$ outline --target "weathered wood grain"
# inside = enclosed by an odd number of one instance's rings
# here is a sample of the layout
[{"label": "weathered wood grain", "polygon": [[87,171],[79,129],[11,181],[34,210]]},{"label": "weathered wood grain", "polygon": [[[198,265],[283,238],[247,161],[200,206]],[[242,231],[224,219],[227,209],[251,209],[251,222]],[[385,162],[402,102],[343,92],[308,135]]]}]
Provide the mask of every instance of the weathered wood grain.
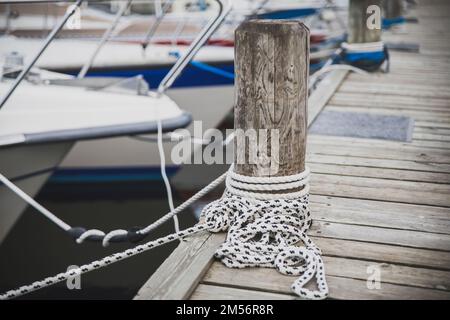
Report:
[{"label": "weathered wood grain", "polygon": [[[235,33],[235,129],[246,132],[250,129],[279,130],[279,151],[272,147],[269,134],[266,141],[259,141],[255,144],[247,140],[244,147],[240,146],[240,138],[235,139],[235,172],[250,176],[278,176],[294,174],[304,170],[306,139],[309,63],[309,30],[301,23],[294,21],[251,20],[240,24]],[[251,148],[258,148],[258,155],[255,164],[250,163]],[[239,165],[239,152],[245,153],[245,163]],[[269,155],[260,147],[266,145]],[[273,161],[279,161],[274,166]],[[270,168],[276,168],[275,172]]]},{"label": "weathered wood grain", "polygon": [[184,299],[188,298],[194,289],[193,283],[197,283],[201,278],[208,268],[211,262],[211,258],[217,248],[224,240],[224,235],[216,235],[213,237],[209,232],[204,232],[188,238],[181,242],[175,251],[165,261],[158,269],[155,273],[141,288],[135,297],[136,300],[145,300]]},{"label": "weathered wood grain", "polygon": [[[445,275],[444,283],[448,284],[448,278],[449,272],[431,271],[424,269],[415,269],[409,268],[410,276],[401,274],[402,268],[408,267],[389,266],[385,265],[385,271],[381,278],[381,289],[377,290],[372,290],[367,287],[366,280],[368,275],[364,278],[364,273],[369,262],[357,261],[352,265],[352,259],[345,262],[347,267],[353,268],[353,270],[340,270],[338,266],[334,265],[338,261],[344,261],[344,259],[326,258],[332,262],[330,269],[337,267],[336,273],[344,272],[348,275],[356,276],[363,279],[330,275],[327,275],[327,280],[330,290],[330,298],[341,299],[450,299],[450,292],[441,289],[422,287],[424,283],[424,278],[428,277],[427,272],[432,272],[434,277]],[[230,273],[226,267],[216,261],[211,266],[204,278],[204,283],[209,285],[221,287],[226,290],[232,287],[250,291],[256,289],[263,290],[267,293],[271,293],[292,294],[289,287],[296,277],[284,276],[272,269],[263,268],[241,269],[237,269]],[[405,285],[401,285],[391,282],[414,282],[418,286]],[[209,291],[209,295],[204,292],[203,297],[209,296],[211,299],[215,299],[216,292]],[[436,283],[441,283],[439,279],[435,279]],[[373,263],[375,266],[381,264]],[[326,266],[327,273],[329,268]]]},{"label": "weathered wood grain", "polygon": [[361,199],[379,200],[437,206],[450,207],[450,185],[446,184],[441,184],[418,182],[380,179],[350,176],[344,176],[326,175],[313,173],[311,177],[311,194],[331,195]]},{"label": "weathered wood grain", "polygon": [[386,18],[390,19],[399,17],[403,15],[403,11],[402,2],[401,0],[384,0],[382,1],[383,5],[383,16]]},{"label": "weathered wood grain", "polygon": [[192,300],[257,300],[296,300],[296,297],[290,295],[273,293],[254,290],[248,290],[236,288],[219,286],[212,285],[200,284],[195,291],[191,297]]},{"label": "weathered wood grain", "polygon": [[[343,77],[342,85],[337,81],[334,95],[316,91],[310,98],[309,123],[322,109],[411,116],[415,118],[415,129],[412,143],[342,137],[310,135],[308,141],[307,162],[312,170],[312,182],[311,208],[314,221],[310,235],[323,252],[331,298],[340,299],[450,299],[449,286],[450,258],[449,196],[450,153],[448,147],[450,131],[449,61],[447,38],[448,21],[441,19],[450,4],[442,0],[420,1],[419,7],[411,13],[419,15],[419,24],[405,24],[407,35],[387,32],[383,40],[420,42],[421,53],[391,53],[391,73],[368,76],[353,74]],[[216,261],[204,276],[191,284],[193,288],[200,282],[190,298],[197,299],[264,299],[271,298],[292,299],[296,298],[290,291],[289,286],[295,278],[280,275],[276,270],[254,268],[242,270],[231,270]],[[366,282],[366,267],[373,264],[382,268],[382,289],[369,291]],[[213,235],[203,245],[218,236]],[[440,3],[437,8],[430,3]]]},{"label": "weathered wood grain", "polygon": [[437,250],[450,251],[450,235],[415,231],[385,228],[329,222],[315,220],[309,232],[311,236],[368,242],[387,244],[417,248]]},{"label": "weathered wood grain", "polygon": [[317,89],[313,91],[309,98],[308,103],[308,117],[307,122],[309,127],[320,113],[333,95],[347,76],[349,72],[346,70],[334,70],[326,77],[319,83]]},{"label": "weathered wood grain", "polygon": [[348,29],[348,43],[356,43],[377,42],[381,40],[381,29],[369,29],[367,26],[367,20],[369,16],[367,13],[367,8],[372,5],[377,5],[381,10],[381,0],[349,0]]},{"label": "weathered wood grain", "polygon": [[311,205],[312,217],[316,220],[349,224],[370,226],[436,233],[450,234],[450,208],[436,207],[379,201],[374,201],[326,196],[312,195],[310,199]]},{"label": "weathered wood grain", "polygon": [[364,242],[360,241],[331,238],[312,237],[314,241],[322,250],[325,256],[333,256],[352,259],[358,259],[375,261],[380,262],[392,263],[401,265],[444,270],[450,270],[450,252],[446,251],[439,251],[428,249],[406,247],[394,245]]}]

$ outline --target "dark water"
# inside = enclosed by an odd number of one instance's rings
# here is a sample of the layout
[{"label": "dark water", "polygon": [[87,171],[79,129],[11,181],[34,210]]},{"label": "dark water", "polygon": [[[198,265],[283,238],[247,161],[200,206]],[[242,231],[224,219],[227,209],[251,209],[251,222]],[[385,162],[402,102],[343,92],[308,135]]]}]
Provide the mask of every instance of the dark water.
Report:
[{"label": "dark water", "polygon": [[[102,184],[62,184],[48,183],[41,191],[37,198],[39,202],[71,225],[104,230],[111,230],[119,228],[127,229],[136,226],[145,226],[163,215],[169,209],[163,184],[161,181],[147,182],[112,183]],[[29,207],[21,217],[0,247],[0,291],[2,292],[67,270],[70,265],[81,265],[133,246],[132,244],[113,244],[108,248],[104,248],[98,243],[86,243],[78,245],[60,229]],[[69,290],[64,282],[25,296],[26,299],[132,299],[139,289],[179,243],[173,243],[152,250],[126,260],[81,276],[81,290]],[[179,216],[182,229],[192,225],[196,222],[193,213],[188,210]],[[174,229],[172,220],[154,232],[149,239],[172,233]],[[182,202],[175,189],[174,194],[176,203]]]}]

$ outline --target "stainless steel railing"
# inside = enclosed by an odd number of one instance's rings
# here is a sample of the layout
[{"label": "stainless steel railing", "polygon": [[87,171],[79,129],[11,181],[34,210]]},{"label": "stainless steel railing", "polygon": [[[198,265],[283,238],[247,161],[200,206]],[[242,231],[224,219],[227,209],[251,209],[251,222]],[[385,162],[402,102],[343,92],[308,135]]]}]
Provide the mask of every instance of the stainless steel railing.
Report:
[{"label": "stainless steel railing", "polygon": [[[195,55],[222,23],[230,11],[232,7],[229,0],[214,0],[218,3],[219,9],[217,15],[211,19],[194,40],[184,54],[179,58],[160,83],[157,90],[158,94],[163,94],[173,83],[194,57]],[[14,82],[12,86],[7,93],[2,99],[0,105],[0,110],[25,77],[48,46],[70,18],[85,0],[78,0],[71,6],[62,19],[53,29],[47,37],[43,45],[38,52],[28,64],[21,72]],[[97,49],[79,73],[78,78],[84,77],[94,60],[96,56],[115,28],[120,18],[131,3],[132,0],[129,0],[127,4],[122,7],[117,14],[112,24],[104,34]],[[51,2],[53,0],[45,0],[47,1]]]},{"label": "stainless steel railing", "polygon": [[177,61],[163,79],[159,85],[157,91],[161,94],[165,92],[173,83],[181,73],[194,57],[196,54],[206,42],[222,23],[231,10],[232,6],[229,0],[214,0],[219,4],[219,9],[217,15],[209,21],[207,25],[203,28],[199,35],[196,37],[187,50]]},{"label": "stainless steel railing", "polygon": [[48,46],[53,40],[57,34],[64,26],[69,19],[76,11],[80,6],[84,0],[77,0],[74,5],[71,6],[62,19],[53,29],[47,37],[43,45],[37,53],[24,69],[23,68],[19,76],[15,80],[12,86],[5,95],[2,99],[0,103],[0,109],[1,109],[16,89],[18,86],[28,73],[45,50]]}]

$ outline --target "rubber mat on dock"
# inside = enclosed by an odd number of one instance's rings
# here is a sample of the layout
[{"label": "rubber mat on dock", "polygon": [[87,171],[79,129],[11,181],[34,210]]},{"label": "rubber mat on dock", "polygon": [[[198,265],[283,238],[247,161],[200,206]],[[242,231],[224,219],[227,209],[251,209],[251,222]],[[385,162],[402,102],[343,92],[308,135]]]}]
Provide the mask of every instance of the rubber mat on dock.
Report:
[{"label": "rubber mat on dock", "polygon": [[351,112],[323,111],[314,122],[308,132],[314,134],[351,137],[364,138],[380,139],[398,141],[410,142],[412,138],[412,134],[414,126],[414,119],[410,117],[374,114],[367,113]]}]

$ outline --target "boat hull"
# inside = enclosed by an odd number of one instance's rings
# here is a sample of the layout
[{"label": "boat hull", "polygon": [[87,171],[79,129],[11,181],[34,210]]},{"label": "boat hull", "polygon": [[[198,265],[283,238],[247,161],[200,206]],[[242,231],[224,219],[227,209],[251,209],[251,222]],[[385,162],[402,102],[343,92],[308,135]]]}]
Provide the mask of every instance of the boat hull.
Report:
[{"label": "boat hull", "polygon": [[[61,172],[60,179],[67,181],[80,179],[73,175],[62,177],[63,172],[73,171],[82,176],[84,170],[95,180],[95,176],[91,172],[101,172],[104,168],[111,176],[103,178],[109,180],[114,179],[115,173],[119,174],[122,169],[145,168],[158,168],[160,164],[160,158],[156,143],[140,141],[125,137],[86,141],[79,141],[69,153],[60,166]],[[210,128],[216,128],[233,108],[234,87],[229,85],[218,86],[175,88],[168,90],[167,95],[191,114],[194,119],[198,119],[201,123],[203,132]],[[179,166],[171,160],[171,151],[175,143],[164,142],[166,165],[174,170]],[[193,134],[194,122],[187,129]]]},{"label": "boat hull", "polygon": [[[44,184],[69,151],[74,142],[65,142],[63,143],[54,143],[30,145],[22,145],[0,148],[0,172],[9,179],[30,196],[34,197],[39,191]],[[27,207],[27,203],[20,198],[4,185],[0,184],[0,244],[3,240]]]}]

